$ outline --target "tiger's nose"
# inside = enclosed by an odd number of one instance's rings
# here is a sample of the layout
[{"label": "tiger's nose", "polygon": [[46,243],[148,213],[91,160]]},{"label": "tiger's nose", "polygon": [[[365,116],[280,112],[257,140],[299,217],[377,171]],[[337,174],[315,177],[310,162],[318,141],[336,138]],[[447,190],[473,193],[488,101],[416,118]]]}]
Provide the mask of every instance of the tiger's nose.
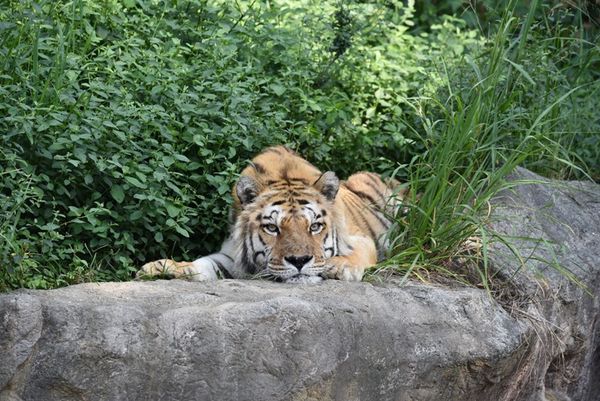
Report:
[{"label": "tiger's nose", "polygon": [[312,258],[312,256],[306,255],[302,256],[288,256],[284,258],[286,261],[293,265],[300,271],[304,265],[306,265]]}]

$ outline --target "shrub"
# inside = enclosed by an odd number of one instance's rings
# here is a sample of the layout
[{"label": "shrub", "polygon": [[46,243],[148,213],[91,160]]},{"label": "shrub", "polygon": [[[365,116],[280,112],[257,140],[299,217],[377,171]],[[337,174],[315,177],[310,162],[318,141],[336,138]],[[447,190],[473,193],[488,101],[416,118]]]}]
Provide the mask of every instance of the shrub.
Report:
[{"label": "shrub", "polygon": [[436,59],[453,60],[479,42],[476,34],[465,30],[461,21],[448,18],[430,34],[410,35],[411,9],[394,2],[378,5],[351,3],[344,8],[330,4],[316,5],[306,1],[256,3],[192,1],[52,1],[9,1],[0,10],[0,131],[2,178],[0,185],[0,289],[20,287],[48,288],[86,280],[127,280],[142,262],[162,257],[193,258],[215,249],[225,235],[230,186],[247,159],[269,144],[288,143],[324,168],[333,168],[343,175],[358,169],[391,167],[424,147],[416,136],[401,121],[417,118],[406,105],[406,98],[434,92],[442,82]]}]

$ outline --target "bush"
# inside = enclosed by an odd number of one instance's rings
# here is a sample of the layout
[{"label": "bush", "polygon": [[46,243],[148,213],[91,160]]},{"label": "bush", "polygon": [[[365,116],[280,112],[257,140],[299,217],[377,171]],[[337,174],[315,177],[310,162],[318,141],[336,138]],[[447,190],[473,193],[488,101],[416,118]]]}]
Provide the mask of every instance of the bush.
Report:
[{"label": "bush", "polygon": [[[0,8],[0,125],[0,177],[0,290],[19,287],[48,288],[89,280],[128,280],[143,262],[164,257],[188,259],[216,250],[225,235],[231,185],[249,158],[268,145],[287,143],[324,169],[333,169],[343,176],[362,169],[396,173],[432,199],[444,199],[445,205],[434,204],[411,217],[414,230],[404,231],[399,219],[394,263],[409,267],[417,254],[424,266],[452,254],[479,227],[468,220],[474,216],[455,213],[473,194],[454,184],[449,190],[426,178],[445,168],[448,180],[464,176],[462,161],[478,163],[477,158],[452,149],[454,136],[472,145],[483,131],[484,144],[470,148],[486,161],[473,167],[479,189],[485,187],[488,172],[501,160],[520,161],[539,172],[560,177],[582,177],[581,163],[599,178],[600,104],[598,72],[599,50],[594,32],[573,23],[572,13],[546,15],[540,8],[528,13],[525,21],[505,17],[501,32],[489,40],[468,27],[476,24],[438,13],[451,3],[443,2],[428,17],[428,1],[415,8],[413,1],[321,3],[308,1],[240,2],[197,0],[11,1]],[[427,256],[422,250],[439,240],[440,235],[453,240]],[[494,86],[489,84],[484,66],[495,65]],[[421,224],[433,214],[446,217],[434,225]],[[476,119],[485,131],[475,130],[465,118]],[[440,154],[457,164],[441,166]],[[509,157],[514,149],[519,150],[518,159]],[[523,150],[522,142],[536,145]],[[487,24],[495,14],[488,10]]]},{"label": "bush", "polygon": [[434,93],[442,82],[438,59],[459,60],[462,53],[480,42],[475,33],[464,30],[464,23],[448,17],[429,34],[410,35],[411,9],[392,1],[382,5],[350,4],[346,7],[299,1],[266,4],[196,1],[12,1],[0,9],[0,112],[2,180],[0,184],[0,289],[21,287],[48,288],[88,280],[127,280],[142,262],[162,257],[193,258],[215,249],[225,234],[230,186],[248,158],[270,144],[287,143],[324,168],[333,168],[343,175],[359,169],[391,167],[423,148],[419,137],[406,129],[404,122],[416,118],[405,99]]}]

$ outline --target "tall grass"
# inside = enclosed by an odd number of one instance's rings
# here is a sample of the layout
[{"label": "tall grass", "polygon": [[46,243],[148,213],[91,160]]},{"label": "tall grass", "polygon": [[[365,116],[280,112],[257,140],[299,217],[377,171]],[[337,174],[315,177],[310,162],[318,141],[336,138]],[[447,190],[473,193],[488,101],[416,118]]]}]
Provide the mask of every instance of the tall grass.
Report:
[{"label": "tall grass", "polygon": [[[552,110],[571,95],[572,91],[553,97],[550,88],[543,109],[533,108],[519,113],[530,113],[526,117],[505,112],[514,104],[519,104],[519,93],[514,86],[532,81],[520,63],[538,1],[532,2],[530,12],[522,22],[516,19],[512,12],[516,3],[514,0],[503,16],[498,29],[482,56],[476,60],[467,60],[476,79],[469,90],[457,90],[451,81],[452,74],[448,74],[447,98],[417,99],[412,103],[415,111],[422,114],[424,137],[428,138],[426,152],[415,157],[409,167],[409,198],[405,201],[409,209],[395,219],[396,226],[389,235],[391,242],[391,257],[377,269],[401,271],[405,278],[413,274],[419,275],[425,270],[436,270],[448,275],[457,276],[449,267],[454,257],[472,258],[484,287],[488,288],[488,247],[493,240],[507,241],[487,229],[491,198],[501,190],[518,183],[506,181],[506,176],[527,159],[544,150],[548,140],[544,126],[552,116]],[[442,117],[434,122],[422,111],[433,102]],[[562,162],[572,168],[577,167],[564,158]],[[515,118],[523,123],[515,128]]]}]

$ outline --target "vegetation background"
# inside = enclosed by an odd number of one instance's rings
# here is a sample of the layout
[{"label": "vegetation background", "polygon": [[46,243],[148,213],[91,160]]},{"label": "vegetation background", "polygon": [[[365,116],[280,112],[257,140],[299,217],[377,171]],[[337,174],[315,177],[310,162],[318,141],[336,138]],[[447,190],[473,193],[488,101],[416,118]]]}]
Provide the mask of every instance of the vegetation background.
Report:
[{"label": "vegetation background", "polygon": [[334,169],[341,177],[362,169],[400,176],[427,199],[428,210],[416,209],[397,220],[393,261],[407,271],[424,262],[433,263],[454,254],[466,238],[482,229],[481,221],[473,219],[511,167],[519,163],[550,177],[600,180],[600,85],[599,6],[595,3],[484,0],[472,3],[459,0],[322,2],[309,0],[241,1],[197,0],[3,0],[0,9],[0,291],[15,288],[50,288],[85,281],[130,279],[142,262],[165,257],[190,259],[215,250],[226,234],[230,187],[247,160],[268,145],[286,143],[323,169]]}]

